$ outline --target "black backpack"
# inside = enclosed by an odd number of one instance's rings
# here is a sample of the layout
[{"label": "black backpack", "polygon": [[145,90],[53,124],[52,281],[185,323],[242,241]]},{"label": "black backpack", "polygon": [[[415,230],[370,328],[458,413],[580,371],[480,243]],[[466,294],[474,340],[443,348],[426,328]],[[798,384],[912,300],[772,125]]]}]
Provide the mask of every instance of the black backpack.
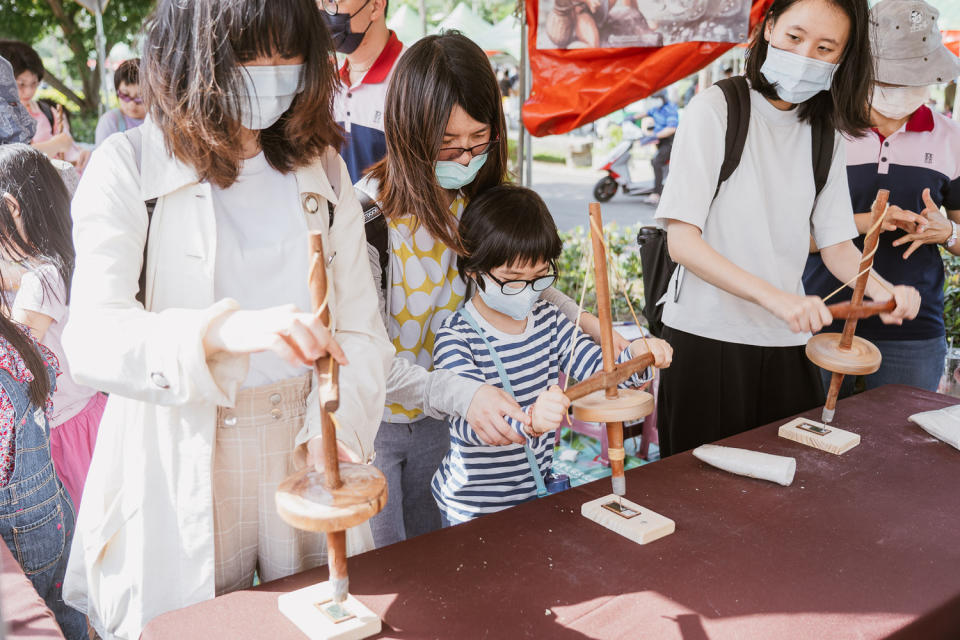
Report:
[{"label": "black backpack", "polygon": [[[662,333],[663,325],[662,318],[664,306],[658,303],[668,290],[669,282],[678,266],[670,258],[667,246],[667,234],[665,230],[655,226],[645,226],[640,229],[637,238],[640,254],[645,303],[643,311],[652,334],[659,337]],[[723,91],[727,108],[727,125],[724,154],[714,197],[719,193],[720,186],[734,173],[741,160],[748,132],[751,111],[749,88],[745,76],[735,76],[716,82],[717,86]],[[831,168],[835,130],[821,121],[812,123],[812,160],[816,199],[824,188]]]}]

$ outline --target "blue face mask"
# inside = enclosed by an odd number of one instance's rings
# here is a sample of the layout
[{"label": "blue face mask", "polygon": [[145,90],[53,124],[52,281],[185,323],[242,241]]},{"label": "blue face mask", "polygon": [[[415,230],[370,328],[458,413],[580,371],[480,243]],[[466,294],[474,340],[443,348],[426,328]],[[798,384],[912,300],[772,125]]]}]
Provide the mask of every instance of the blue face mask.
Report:
[{"label": "blue face mask", "polygon": [[484,303],[492,309],[508,316],[516,320],[523,320],[529,315],[540,296],[541,292],[536,291],[528,285],[518,293],[513,295],[507,295],[502,292],[501,286],[487,276],[483,274],[484,289],[478,291]]},{"label": "blue face mask", "polygon": [[838,65],[817,60],[776,48],[771,45],[767,49],[767,55],[760,72],[769,83],[774,84],[779,98],[791,104],[801,104],[819,93],[830,89]]},{"label": "blue face mask", "polygon": [[472,158],[468,165],[463,165],[454,161],[436,161],[435,166],[435,172],[438,183],[445,189],[459,189],[473,181],[487,159],[487,152]]}]

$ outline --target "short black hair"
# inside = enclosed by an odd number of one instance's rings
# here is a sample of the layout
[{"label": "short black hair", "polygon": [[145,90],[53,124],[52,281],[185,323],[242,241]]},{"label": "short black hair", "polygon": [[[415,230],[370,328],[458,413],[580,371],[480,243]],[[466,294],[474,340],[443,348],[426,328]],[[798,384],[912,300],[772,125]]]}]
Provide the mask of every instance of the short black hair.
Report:
[{"label": "short black hair", "polygon": [[515,263],[533,263],[546,260],[554,269],[562,250],[562,243],[555,223],[545,203],[537,193],[530,189],[514,185],[500,185],[488,189],[471,200],[461,216],[459,229],[466,255],[458,260],[458,271],[464,282],[469,280],[467,273],[482,273],[498,267]]},{"label": "short black hair", "polygon": [[37,76],[38,81],[43,79],[44,75],[44,69],[42,61],[38,53],[29,45],[23,42],[12,40],[0,40],[0,55],[9,61],[13,69],[15,77],[19,76],[26,71],[31,71]]},{"label": "short black hair", "polygon": [[119,65],[115,71],[113,78],[115,89],[119,93],[121,83],[129,86],[139,85],[139,74],[140,58],[127,59]]}]

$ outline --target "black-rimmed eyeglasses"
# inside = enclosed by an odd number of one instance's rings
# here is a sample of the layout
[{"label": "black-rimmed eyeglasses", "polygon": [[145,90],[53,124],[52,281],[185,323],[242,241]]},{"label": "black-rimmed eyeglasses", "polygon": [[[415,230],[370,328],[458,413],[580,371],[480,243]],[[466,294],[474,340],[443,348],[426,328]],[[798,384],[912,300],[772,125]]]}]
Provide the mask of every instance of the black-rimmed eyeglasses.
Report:
[{"label": "black-rimmed eyeglasses", "polygon": [[495,145],[500,142],[498,137],[468,148],[458,147],[441,148],[438,153],[437,159],[441,161],[451,161],[460,157],[463,153],[468,152],[473,157],[488,153]]},{"label": "black-rimmed eyeglasses", "polygon": [[498,285],[504,295],[515,295],[521,293],[528,285],[536,292],[541,292],[553,285],[557,278],[557,273],[552,273],[530,280],[512,280],[504,281],[499,279],[488,272],[486,275]]}]

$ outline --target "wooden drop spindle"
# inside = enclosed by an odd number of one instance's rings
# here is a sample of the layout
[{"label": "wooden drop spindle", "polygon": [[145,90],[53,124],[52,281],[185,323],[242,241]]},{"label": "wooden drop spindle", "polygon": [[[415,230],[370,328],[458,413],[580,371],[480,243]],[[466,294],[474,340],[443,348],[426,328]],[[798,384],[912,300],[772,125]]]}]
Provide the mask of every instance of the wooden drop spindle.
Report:
[{"label": "wooden drop spindle", "polygon": [[[838,346],[839,351],[850,352],[853,343],[858,318],[863,316],[856,314],[856,310],[864,306],[863,301],[873,262],[873,254],[878,244],[880,233],[882,229],[877,223],[886,213],[889,191],[882,189],[878,192],[871,211],[871,232],[866,236],[858,272],[860,273],[855,283],[852,296],[847,308],[848,313]],[[833,372],[822,416],[823,422],[828,423],[832,421],[835,413],[836,404],[844,375],[843,373]]]}]

